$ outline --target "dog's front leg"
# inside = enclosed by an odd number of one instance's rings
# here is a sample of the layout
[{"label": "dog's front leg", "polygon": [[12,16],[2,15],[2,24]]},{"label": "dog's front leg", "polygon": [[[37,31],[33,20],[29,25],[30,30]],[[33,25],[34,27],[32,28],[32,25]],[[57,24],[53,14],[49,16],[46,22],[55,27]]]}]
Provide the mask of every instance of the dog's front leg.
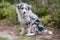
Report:
[{"label": "dog's front leg", "polygon": [[25,28],[23,26],[21,29],[20,35],[23,35],[25,31]]},{"label": "dog's front leg", "polygon": [[31,32],[31,28],[30,26],[27,30],[27,34],[30,34]]},{"label": "dog's front leg", "polygon": [[25,32],[25,28],[21,23],[21,29],[20,27],[21,30],[20,35],[23,35]]}]

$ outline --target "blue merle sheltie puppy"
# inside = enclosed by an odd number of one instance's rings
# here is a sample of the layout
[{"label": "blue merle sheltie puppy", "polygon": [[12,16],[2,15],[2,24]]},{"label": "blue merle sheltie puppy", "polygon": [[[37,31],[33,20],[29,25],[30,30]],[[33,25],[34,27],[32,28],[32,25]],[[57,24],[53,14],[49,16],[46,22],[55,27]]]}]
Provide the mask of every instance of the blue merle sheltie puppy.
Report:
[{"label": "blue merle sheltie puppy", "polygon": [[20,23],[21,28],[20,26],[21,30],[20,34],[24,34],[26,31],[26,35],[30,35],[28,36],[33,35],[39,34],[46,33],[52,34],[52,31],[50,31],[46,29],[45,28],[40,21],[38,16],[32,12],[31,7],[31,6],[26,3],[18,3],[16,6],[16,11],[18,16],[18,20]]}]

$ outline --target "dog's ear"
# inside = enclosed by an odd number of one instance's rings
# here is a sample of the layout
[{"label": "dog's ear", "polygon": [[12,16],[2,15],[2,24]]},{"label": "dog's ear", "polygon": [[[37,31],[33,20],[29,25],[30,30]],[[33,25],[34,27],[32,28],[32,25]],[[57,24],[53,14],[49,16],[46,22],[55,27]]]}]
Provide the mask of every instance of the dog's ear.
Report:
[{"label": "dog's ear", "polygon": [[19,2],[18,4],[17,2],[16,7],[19,6]]},{"label": "dog's ear", "polygon": [[19,3],[15,6],[18,7],[19,10],[21,8],[23,4],[21,3]]},{"label": "dog's ear", "polygon": [[31,5],[28,5],[28,10],[32,9],[31,8]]}]

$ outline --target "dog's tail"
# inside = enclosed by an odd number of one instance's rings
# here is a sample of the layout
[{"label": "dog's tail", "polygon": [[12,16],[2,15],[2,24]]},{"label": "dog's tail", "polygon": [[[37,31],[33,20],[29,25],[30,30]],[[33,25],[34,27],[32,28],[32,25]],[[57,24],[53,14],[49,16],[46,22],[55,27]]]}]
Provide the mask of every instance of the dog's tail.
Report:
[{"label": "dog's tail", "polygon": [[50,30],[46,29],[43,30],[44,33],[47,33],[51,35],[54,33]]},{"label": "dog's tail", "polygon": [[45,33],[51,34],[52,36],[53,32],[47,29],[41,24],[40,24],[37,26],[39,31]]}]

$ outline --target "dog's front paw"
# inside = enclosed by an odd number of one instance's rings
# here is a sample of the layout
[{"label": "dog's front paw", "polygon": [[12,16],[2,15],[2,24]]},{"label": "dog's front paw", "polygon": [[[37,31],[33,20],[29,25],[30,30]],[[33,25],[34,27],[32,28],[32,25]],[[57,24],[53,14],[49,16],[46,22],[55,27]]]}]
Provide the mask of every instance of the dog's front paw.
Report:
[{"label": "dog's front paw", "polygon": [[25,35],[29,36],[33,36],[37,34],[33,33],[28,33]]},{"label": "dog's front paw", "polygon": [[23,35],[25,34],[21,32],[21,33],[18,34]]}]

